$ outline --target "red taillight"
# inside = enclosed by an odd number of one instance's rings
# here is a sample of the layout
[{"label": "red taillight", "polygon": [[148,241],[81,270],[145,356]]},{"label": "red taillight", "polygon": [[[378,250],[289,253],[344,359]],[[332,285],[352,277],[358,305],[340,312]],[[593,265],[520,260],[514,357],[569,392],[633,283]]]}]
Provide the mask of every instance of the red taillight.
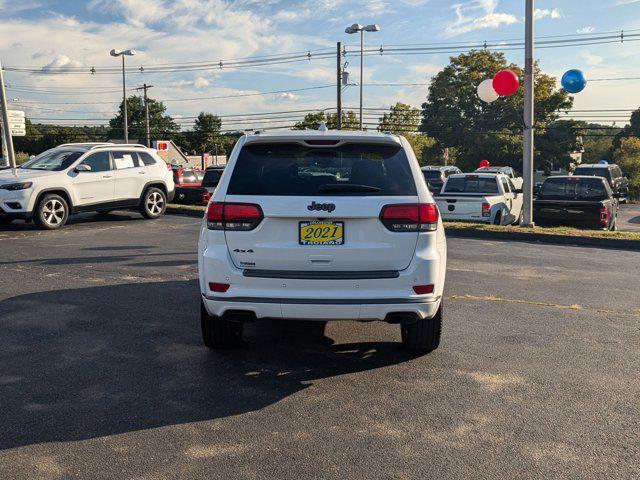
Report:
[{"label": "red taillight", "polygon": [[259,205],[249,204],[218,202],[211,202],[207,210],[207,214],[208,228],[212,230],[248,231],[256,228],[263,218],[263,214]]},{"label": "red taillight", "polygon": [[397,232],[433,231],[437,229],[437,225],[439,217],[439,212],[435,204],[395,204],[384,206],[380,215],[380,219],[387,229]]},{"label": "red taillight", "polygon": [[223,293],[227,292],[230,287],[230,285],[225,283],[219,283],[211,282],[210,281],[209,286],[210,291],[214,292]]},{"label": "red taillight", "polygon": [[211,197],[211,195],[208,191],[204,191],[202,194],[202,205],[207,205]]},{"label": "red taillight", "polygon": [[605,207],[601,207],[600,212],[600,225],[603,227],[607,227],[609,222],[609,212],[607,208]]},{"label": "red taillight", "polygon": [[432,284],[428,284],[430,285],[417,285],[413,287],[414,292],[419,295],[424,295],[433,293],[434,289],[434,285]]},{"label": "red taillight", "polygon": [[490,217],[491,215],[491,205],[487,202],[486,201],[482,203],[482,217]]}]

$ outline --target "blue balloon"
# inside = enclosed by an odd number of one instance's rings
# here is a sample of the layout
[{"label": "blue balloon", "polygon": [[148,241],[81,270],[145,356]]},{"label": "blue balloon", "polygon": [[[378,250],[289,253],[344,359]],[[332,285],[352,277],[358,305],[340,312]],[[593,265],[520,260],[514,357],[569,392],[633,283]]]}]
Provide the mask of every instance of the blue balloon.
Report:
[{"label": "blue balloon", "polygon": [[563,88],[566,91],[573,94],[581,92],[586,87],[587,81],[585,76],[583,72],[577,69],[573,69],[566,72],[563,76],[561,82]]}]

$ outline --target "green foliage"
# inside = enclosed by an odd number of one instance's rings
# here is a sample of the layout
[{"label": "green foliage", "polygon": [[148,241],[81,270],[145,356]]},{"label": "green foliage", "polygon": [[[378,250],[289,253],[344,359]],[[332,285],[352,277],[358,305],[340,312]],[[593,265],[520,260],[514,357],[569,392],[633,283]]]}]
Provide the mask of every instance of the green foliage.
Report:
[{"label": "green foliage", "polygon": [[[166,106],[161,102],[149,98],[149,113],[151,138],[171,138],[171,134],[174,134],[180,131],[180,126],[174,121],[172,117],[166,114]],[[145,108],[143,96],[132,96],[127,98],[127,110],[129,137],[134,138],[142,139],[146,138]],[[119,111],[117,115],[109,121],[109,130],[108,134],[109,138],[118,139],[122,139],[124,135],[123,128],[124,123],[123,116],[123,102],[120,102]]]},{"label": "green foliage", "polygon": [[220,132],[222,125],[222,120],[216,115],[209,113],[201,112],[196,119],[193,130],[190,134],[190,146],[196,153],[211,152],[215,152],[216,148],[220,148],[221,140]]},{"label": "green foliage", "polygon": [[626,126],[618,133],[613,142],[613,149],[619,149],[624,138],[635,137],[640,137],[640,108],[633,112],[631,116],[629,125]]},{"label": "green foliage", "polygon": [[407,133],[414,133],[417,129],[420,123],[420,110],[413,108],[406,104],[398,102],[390,108],[390,112],[384,114],[379,120],[378,131],[387,131],[403,135]]},{"label": "green foliage", "polygon": [[107,127],[99,126],[95,127],[87,126],[78,127],[51,125],[47,124],[33,124],[27,117],[26,122],[26,136],[22,137],[14,137],[14,147],[15,151],[24,152],[29,155],[36,155],[44,151],[64,143],[91,142],[106,141],[108,131]]},{"label": "green foliage", "polygon": [[628,137],[620,139],[619,147],[613,151],[612,159],[622,170],[629,179],[630,196],[635,200],[640,199],[640,138],[636,137]]},{"label": "green foliage", "polygon": [[597,124],[588,124],[585,130],[583,141],[584,148],[583,163],[596,163],[601,160],[610,160],[613,149],[614,138],[612,135],[616,136],[623,130],[620,128],[611,128]]},{"label": "green foliage", "polygon": [[564,168],[568,169],[572,161],[572,159],[569,154],[574,152],[581,151],[583,147],[580,137],[586,134],[587,122],[571,120],[559,120],[550,124],[543,134],[537,136],[535,140],[536,154],[536,161],[538,168],[546,168],[550,161],[554,169]]},{"label": "green foliage", "polygon": [[15,153],[16,166],[17,165],[21,165],[27,161],[29,160],[29,154],[24,152],[19,151]]},{"label": "green foliage", "polygon": [[[456,149],[458,166],[464,170],[475,168],[481,159],[487,158],[493,165],[509,165],[521,171],[522,155],[522,140],[524,92],[522,88],[514,95],[500,99],[490,105],[479,100],[476,89],[479,83],[488,78],[492,78],[498,71],[509,68],[522,78],[523,72],[519,66],[507,63],[503,53],[482,50],[469,52],[450,59],[450,64],[435,76],[430,86],[427,101],[423,104],[421,130],[435,139],[439,148],[452,147]],[[542,73],[536,64],[535,120],[538,134],[544,136],[546,127],[557,119],[556,111],[572,108],[573,100],[566,92],[556,89],[556,79]]]},{"label": "green foliage", "polygon": [[[327,128],[330,129],[337,129],[337,114],[326,114],[322,111],[317,113],[310,113],[306,115],[302,121],[295,124],[293,128],[295,130],[305,130],[309,129],[314,130],[318,129],[322,121],[326,122]],[[342,116],[342,130],[359,130],[359,121],[354,111],[345,111]]]}]

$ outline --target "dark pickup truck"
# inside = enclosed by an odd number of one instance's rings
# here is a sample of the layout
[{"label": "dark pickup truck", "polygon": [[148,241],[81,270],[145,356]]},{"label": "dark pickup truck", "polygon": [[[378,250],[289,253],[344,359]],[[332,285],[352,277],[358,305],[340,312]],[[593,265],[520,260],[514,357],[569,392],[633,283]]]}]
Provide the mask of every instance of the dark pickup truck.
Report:
[{"label": "dark pickup truck", "polygon": [[618,207],[618,200],[614,195],[606,179],[601,177],[581,176],[557,176],[546,179],[533,203],[534,222],[538,225],[545,226],[555,226],[562,225],[592,229],[616,230]]}]

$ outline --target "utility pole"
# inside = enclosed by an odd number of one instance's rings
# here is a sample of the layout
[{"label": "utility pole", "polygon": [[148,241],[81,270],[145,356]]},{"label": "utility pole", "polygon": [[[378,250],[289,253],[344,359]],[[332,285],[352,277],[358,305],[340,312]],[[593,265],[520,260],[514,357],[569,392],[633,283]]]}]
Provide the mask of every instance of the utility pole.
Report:
[{"label": "utility pole", "polygon": [[150,140],[150,130],[149,107],[149,103],[147,93],[148,89],[153,87],[153,85],[147,85],[146,83],[141,87],[136,88],[136,90],[144,90],[145,117],[146,137],[146,143],[147,147],[151,147]]},{"label": "utility pole", "polygon": [[534,161],[534,87],[534,0],[525,0],[526,5],[525,48],[525,71],[524,128],[523,151],[523,212],[524,226],[534,226],[533,215],[533,183]]},{"label": "utility pole", "polygon": [[340,130],[342,129],[342,46],[341,42],[337,42],[337,129]]},{"label": "utility pole", "polygon": [[7,100],[3,75],[2,65],[0,61],[0,107],[2,111],[3,134],[4,142],[6,148],[8,163],[8,165],[14,169],[16,168],[14,150],[8,111]]},{"label": "utility pole", "polygon": [[128,120],[127,105],[126,86],[125,63],[125,58],[122,54],[122,69],[123,91],[123,108],[124,130],[124,143],[128,145]]}]

